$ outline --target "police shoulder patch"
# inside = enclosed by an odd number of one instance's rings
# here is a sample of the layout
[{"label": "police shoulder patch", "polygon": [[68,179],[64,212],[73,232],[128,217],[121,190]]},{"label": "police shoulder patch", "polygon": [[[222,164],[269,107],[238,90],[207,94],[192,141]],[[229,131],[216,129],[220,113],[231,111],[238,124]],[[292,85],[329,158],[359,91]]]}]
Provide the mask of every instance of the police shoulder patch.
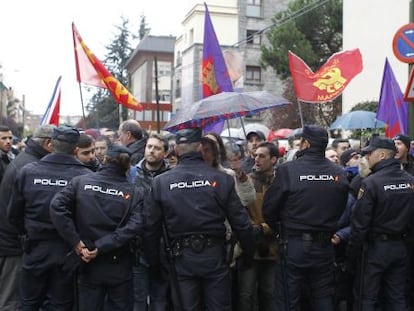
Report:
[{"label": "police shoulder patch", "polygon": [[362,188],[360,188],[358,194],[357,198],[358,200],[362,199],[365,193],[365,190]]}]

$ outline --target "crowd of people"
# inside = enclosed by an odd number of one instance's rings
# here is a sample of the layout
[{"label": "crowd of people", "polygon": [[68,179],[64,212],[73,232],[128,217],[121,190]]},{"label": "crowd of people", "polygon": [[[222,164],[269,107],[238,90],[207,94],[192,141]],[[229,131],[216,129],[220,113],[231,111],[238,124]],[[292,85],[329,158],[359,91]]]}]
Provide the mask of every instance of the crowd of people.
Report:
[{"label": "crowd of people", "polygon": [[135,119],[122,121],[118,129],[77,129],[72,127],[45,125],[38,127],[22,146],[13,149],[13,134],[7,126],[0,125],[0,310],[121,310],[140,311],[217,310],[257,311],[292,310],[326,311],[335,310],[409,310],[413,309],[412,261],[414,206],[414,170],[410,137],[400,134],[391,139],[373,135],[364,146],[352,146],[348,139],[336,138],[330,145],[328,132],[320,126],[305,125],[300,132],[289,138],[289,150],[280,146],[277,139],[268,140],[260,130],[250,130],[242,142],[192,128],[165,135],[145,131]]}]

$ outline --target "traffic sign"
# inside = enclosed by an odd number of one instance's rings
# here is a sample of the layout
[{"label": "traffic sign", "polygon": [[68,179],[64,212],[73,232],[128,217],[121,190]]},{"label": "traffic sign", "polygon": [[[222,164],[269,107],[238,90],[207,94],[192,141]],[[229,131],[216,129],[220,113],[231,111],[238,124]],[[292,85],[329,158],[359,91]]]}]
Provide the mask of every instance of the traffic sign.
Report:
[{"label": "traffic sign", "polygon": [[398,30],[394,36],[393,41],[393,51],[396,57],[401,61],[407,63],[414,63],[414,23],[410,23],[403,26]]}]

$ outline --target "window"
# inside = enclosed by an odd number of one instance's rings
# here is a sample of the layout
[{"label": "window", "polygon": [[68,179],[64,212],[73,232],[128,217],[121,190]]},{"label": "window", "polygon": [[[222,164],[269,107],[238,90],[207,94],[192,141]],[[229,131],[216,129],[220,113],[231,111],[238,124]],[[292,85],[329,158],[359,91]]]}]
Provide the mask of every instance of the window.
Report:
[{"label": "window", "polygon": [[261,68],[258,66],[247,66],[246,69],[246,82],[250,82],[259,83],[261,82]]},{"label": "window", "polygon": [[258,45],[262,44],[261,43],[261,33],[255,30],[247,30],[246,35],[246,40],[247,44]]},{"label": "window", "polygon": [[260,0],[247,0],[246,12],[246,16],[251,17],[262,17],[262,1]]},{"label": "window", "polygon": [[154,111],[150,110],[144,110],[144,120],[147,121],[152,121],[153,119],[152,112]]}]

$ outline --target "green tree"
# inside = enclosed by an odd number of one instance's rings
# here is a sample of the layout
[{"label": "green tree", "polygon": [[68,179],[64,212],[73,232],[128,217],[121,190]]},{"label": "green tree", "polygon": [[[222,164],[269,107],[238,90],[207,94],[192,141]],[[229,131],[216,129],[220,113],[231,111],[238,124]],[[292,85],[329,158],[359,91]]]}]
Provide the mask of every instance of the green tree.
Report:
[{"label": "green tree", "polygon": [[[285,95],[293,103],[288,109],[292,110],[287,114],[291,116],[291,128],[297,127],[297,119],[293,115],[299,116],[299,111],[291,80],[288,61],[288,51],[290,50],[302,58],[309,67],[314,71],[318,70],[327,60],[330,56],[341,49],[342,43],[342,0],[325,1],[321,0],[296,0],[288,4],[287,10],[277,13],[272,20],[274,25],[266,34],[270,45],[262,45],[260,63],[263,68],[272,67],[285,83]],[[330,124],[341,111],[341,97],[331,103],[323,104],[301,104],[304,123],[320,123],[326,126]],[[275,128],[279,127],[279,109],[273,112],[273,124]]]},{"label": "green tree", "polygon": [[351,111],[364,110],[374,112],[376,113],[378,108],[378,101],[367,101],[359,103],[352,108]]},{"label": "green tree", "polygon": [[[131,33],[128,29],[128,20],[121,16],[121,25],[115,26],[117,32],[110,44],[106,46],[107,52],[106,56],[103,62],[105,66],[118,81],[128,88],[128,77],[125,65],[131,54],[132,50],[130,43],[130,39]],[[104,127],[117,128],[119,125],[119,113],[121,112],[122,120],[127,119],[128,115],[128,110],[124,107],[119,105],[114,99],[107,89],[98,89],[91,99],[87,106],[89,114],[87,120],[88,127]]]}]

